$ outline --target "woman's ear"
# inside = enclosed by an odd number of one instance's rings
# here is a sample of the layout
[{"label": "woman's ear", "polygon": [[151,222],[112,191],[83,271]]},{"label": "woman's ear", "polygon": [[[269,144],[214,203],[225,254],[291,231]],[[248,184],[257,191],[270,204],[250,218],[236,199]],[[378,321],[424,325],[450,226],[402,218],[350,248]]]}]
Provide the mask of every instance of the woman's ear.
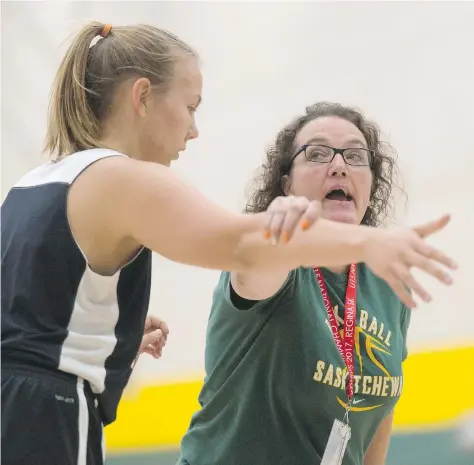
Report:
[{"label": "woman's ear", "polygon": [[291,194],[291,179],[289,175],[284,175],[281,179],[281,188],[285,196],[287,196]]}]

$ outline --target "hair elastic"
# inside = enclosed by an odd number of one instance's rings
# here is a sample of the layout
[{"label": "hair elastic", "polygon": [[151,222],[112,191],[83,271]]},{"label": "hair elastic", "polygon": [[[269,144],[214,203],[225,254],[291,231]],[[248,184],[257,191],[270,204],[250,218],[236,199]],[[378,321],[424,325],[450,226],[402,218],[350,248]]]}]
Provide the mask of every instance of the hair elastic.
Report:
[{"label": "hair elastic", "polygon": [[107,37],[110,32],[112,28],[112,25],[110,24],[105,24],[101,33],[100,34],[101,37],[103,38]]}]

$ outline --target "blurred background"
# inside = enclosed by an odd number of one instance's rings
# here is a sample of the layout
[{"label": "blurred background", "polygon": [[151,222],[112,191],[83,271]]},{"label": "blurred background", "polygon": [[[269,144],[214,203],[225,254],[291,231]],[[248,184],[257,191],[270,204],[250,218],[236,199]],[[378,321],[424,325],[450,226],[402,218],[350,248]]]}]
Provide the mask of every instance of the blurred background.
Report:
[{"label": "blurred background", "polygon": [[[2,2],[1,89],[2,94],[1,199],[22,174],[46,160],[41,154],[50,85],[69,38],[85,21],[93,19],[117,25],[145,22],[170,30],[194,46],[200,53],[204,78],[203,104],[196,116],[201,135],[173,167],[221,205],[234,210],[243,209],[247,185],[263,159],[264,150],[283,126],[304,111],[304,107],[324,99],[356,106],[381,126],[386,139],[397,149],[408,202],[399,204],[397,224],[417,224],[448,211],[454,216],[450,227],[431,241],[457,259],[460,266],[451,289],[428,282],[435,298],[431,305],[421,305],[413,315],[409,335],[410,356],[406,362],[404,393],[396,411],[395,429],[388,465],[474,465],[474,305],[470,283],[474,251],[474,209],[471,203],[474,196],[474,2],[323,2],[301,3],[239,2]],[[206,323],[218,273],[177,265],[155,255],[151,311],[166,319],[172,331],[161,361],[141,356],[119,410],[118,422],[106,429],[109,464],[166,465],[176,461],[180,440],[197,406],[197,396],[202,382]]]}]

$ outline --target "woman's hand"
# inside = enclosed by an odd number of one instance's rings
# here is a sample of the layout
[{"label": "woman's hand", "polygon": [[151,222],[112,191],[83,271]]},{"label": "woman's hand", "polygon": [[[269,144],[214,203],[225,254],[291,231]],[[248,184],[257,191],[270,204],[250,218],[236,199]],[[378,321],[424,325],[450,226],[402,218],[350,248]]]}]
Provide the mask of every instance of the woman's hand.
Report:
[{"label": "woman's hand", "polygon": [[321,210],[321,204],[316,201],[310,201],[305,197],[285,196],[281,196],[274,199],[267,209],[269,216],[265,231],[265,236],[275,245],[280,242],[287,243],[291,238],[296,228],[299,227],[306,231],[320,216]]}]

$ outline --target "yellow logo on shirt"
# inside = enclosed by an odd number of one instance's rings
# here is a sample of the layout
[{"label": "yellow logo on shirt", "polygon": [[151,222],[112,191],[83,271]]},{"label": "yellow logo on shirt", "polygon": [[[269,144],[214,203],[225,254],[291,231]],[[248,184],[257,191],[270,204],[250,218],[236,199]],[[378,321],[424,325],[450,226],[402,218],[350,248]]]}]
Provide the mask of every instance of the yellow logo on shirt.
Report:
[{"label": "yellow logo on shirt", "polygon": [[[399,397],[401,393],[403,384],[403,376],[392,376],[387,369],[376,356],[377,352],[391,356],[390,345],[392,334],[385,326],[374,317],[369,321],[369,315],[367,311],[361,309],[359,323],[356,327],[354,339],[355,345],[355,355],[359,361],[360,373],[354,375],[354,397],[351,408],[353,412],[369,411],[380,407],[385,404],[365,406],[366,399],[359,396]],[[347,370],[345,366],[341,367],[319,360],[316,365],[316,371],[313,378],[315,381],[346,391]],[[364,354],[381,374],[376,376],[372,374],[368,375],[364,374],[364,366],[362,354],[363,349]],[[333,308],[340,330],[340,334],[343,339],[343,318],[338,315],[338,305]],[[346,408],[346,403],[337,395],[337,400],[342,407]]]}]

